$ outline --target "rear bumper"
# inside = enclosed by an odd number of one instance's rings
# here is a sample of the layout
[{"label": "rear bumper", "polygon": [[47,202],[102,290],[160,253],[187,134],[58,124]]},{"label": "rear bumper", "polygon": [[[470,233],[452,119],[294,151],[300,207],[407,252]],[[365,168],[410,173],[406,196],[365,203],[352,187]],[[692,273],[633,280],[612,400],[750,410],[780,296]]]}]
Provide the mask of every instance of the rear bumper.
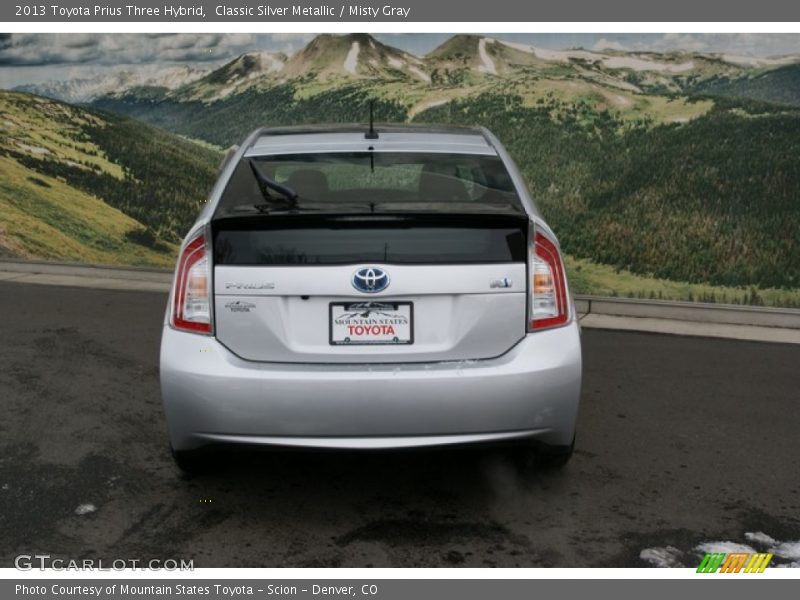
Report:
[{"label": "rear bumper", "polygon": [[213,338],[179,332],[164,326],[161,350],[161,389],[173,448],[183,451],[216,442],[330,448],[376,449],[499,441],[533,437],[547,444],[569,445],[574,432],[581,385],[581,354],[578,324],[574,322],[562,328],[529,334],[503,356],[488,360],[402,364],[299,364],[259,363],[241,360]]}]

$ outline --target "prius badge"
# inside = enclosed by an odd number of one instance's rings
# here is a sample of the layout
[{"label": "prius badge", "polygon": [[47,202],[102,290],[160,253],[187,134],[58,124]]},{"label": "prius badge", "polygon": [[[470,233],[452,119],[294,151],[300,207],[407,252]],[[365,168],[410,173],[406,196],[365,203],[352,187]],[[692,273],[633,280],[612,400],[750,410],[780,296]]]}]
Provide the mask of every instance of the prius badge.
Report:
[{"label": "prius badge", "polygon": [[272,282],[225,282],[224,286],[226,290],[234,289],[239,290],[271,290],[275,289],[275,284]]}]

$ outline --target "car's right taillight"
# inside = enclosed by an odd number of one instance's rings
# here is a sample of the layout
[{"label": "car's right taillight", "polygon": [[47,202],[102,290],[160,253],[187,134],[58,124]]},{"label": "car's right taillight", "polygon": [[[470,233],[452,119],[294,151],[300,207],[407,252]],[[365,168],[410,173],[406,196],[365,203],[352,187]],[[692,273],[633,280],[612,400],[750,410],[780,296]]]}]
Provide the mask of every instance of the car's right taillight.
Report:
[{"label": "car's right taillight", "polygon": [[205,235],[201,233],[189,241],[183,248],[180,255],[172,295],[171,326],[176,329],[189,332],[211,334],[211,285],[210,266]]},{"label": "car's right taillight", "polygon": [[567,286],[563,262],[555,242],[545,234],[539,231],[534,231],[530,255],[529,270],[528,331],[536,331],[561,326],[569,321],[569,304],[567,294]]}]

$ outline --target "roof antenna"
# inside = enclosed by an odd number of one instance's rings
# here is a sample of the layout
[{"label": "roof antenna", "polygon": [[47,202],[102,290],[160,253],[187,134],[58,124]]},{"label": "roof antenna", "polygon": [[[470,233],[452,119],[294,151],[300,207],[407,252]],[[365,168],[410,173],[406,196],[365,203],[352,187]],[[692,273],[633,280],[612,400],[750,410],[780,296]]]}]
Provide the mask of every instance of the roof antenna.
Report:
[{"label": "roof antenna", "polygon": [[374,126],[374,100],[370,100],[369,107],[369,131],[365,135],[365,139],[375,140],[379,138],[377,131],[375,131]]}]

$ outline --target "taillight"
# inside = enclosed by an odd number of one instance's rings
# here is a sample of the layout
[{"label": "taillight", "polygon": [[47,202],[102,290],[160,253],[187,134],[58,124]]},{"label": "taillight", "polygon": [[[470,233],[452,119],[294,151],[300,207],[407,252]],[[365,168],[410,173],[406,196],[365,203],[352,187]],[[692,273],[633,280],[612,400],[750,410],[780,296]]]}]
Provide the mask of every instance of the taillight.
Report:
[{"label": "taillight", "polygon": [[210,266],[205,237],[202,233],[187,243],[180,254],[173,292],[172,325],[175,329],[206,334],[211,332]]},{"label": "taillight", "polygon": [[569,319],[569,307],[566,288],[566,279],[562,260],[555,243],[545,234],[535,230],[530,262],[529,277],[529,301],[528,330],[532,331],[556,327],[567,323]]}]

